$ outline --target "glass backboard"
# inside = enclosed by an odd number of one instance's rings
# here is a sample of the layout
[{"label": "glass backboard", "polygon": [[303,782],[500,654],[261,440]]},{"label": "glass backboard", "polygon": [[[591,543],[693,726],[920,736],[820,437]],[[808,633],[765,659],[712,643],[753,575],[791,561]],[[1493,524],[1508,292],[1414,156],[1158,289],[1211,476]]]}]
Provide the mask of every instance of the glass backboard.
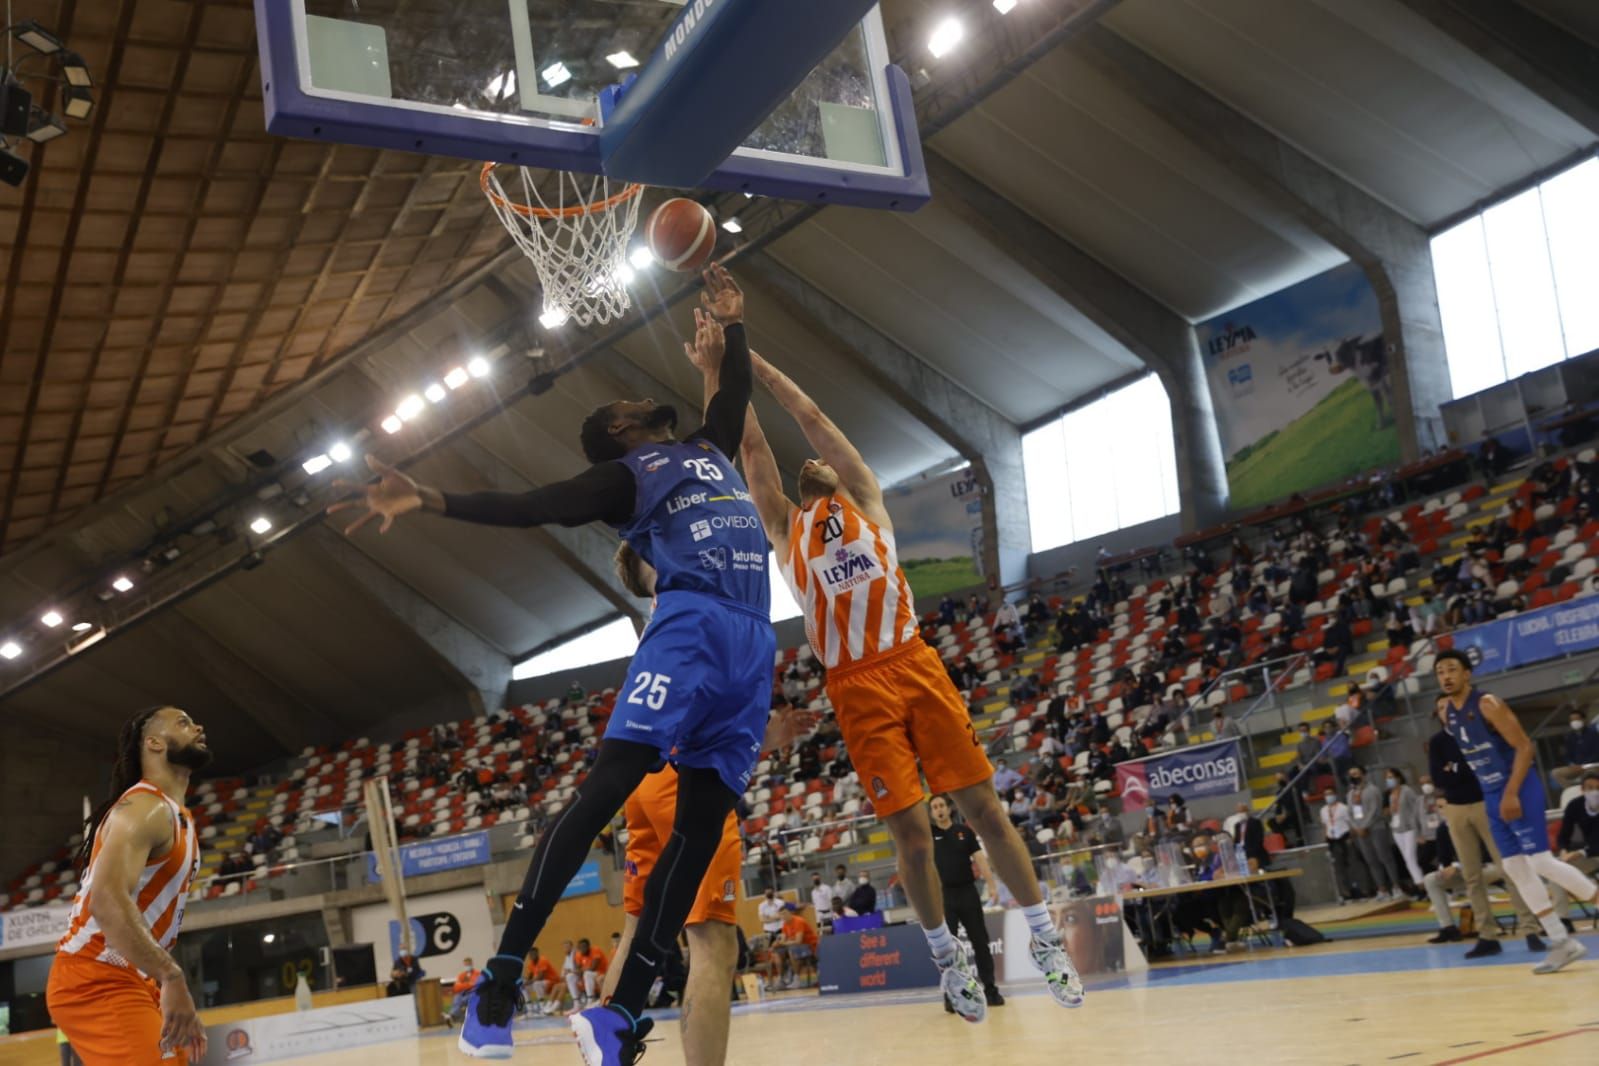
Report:
[{"label": "glass backboard", "polygon": [[[590,173],[631,181],[647,179],[632,173],[610,173],[601,144],[612,109],[600,104],[603,91],[634,76],[653,93],[664,82],[702,79],[700,99],[730,99],[714,78],[731,76],[711,53],[671,55],[696,22],[735,8],[761,17],[807,5],[758,7],[768,0],[535,0],[256,0],[270,133]],[[700,186],[791,198],[913,210],[929,198],[907,80],[888,60],[881,16],[875,6],[832,47],[836,33],[812,54],[833,48],[792,93],[775,93],[759,127]],[[746,67],[734,91],[758,94],[760,38],[758,48],[737,50]],[[673,142],[651,145],[648,125],[640,127],[650,156]],[[715,106],[696,108],[695,118],[715,122]]]}]

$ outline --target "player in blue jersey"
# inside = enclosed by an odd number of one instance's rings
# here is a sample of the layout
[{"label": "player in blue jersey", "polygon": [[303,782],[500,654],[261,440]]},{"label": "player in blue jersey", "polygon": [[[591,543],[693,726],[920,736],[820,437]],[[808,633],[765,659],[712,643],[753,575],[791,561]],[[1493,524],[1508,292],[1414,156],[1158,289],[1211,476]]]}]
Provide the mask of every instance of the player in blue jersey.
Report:
[{"label": "player in blue jersey", "polygon": [[577,792],[540,839],[498,947],[468,1001],[459,1047],[476,1058],[510,1058],[510,1026],[525,956],[596,838],[643,779],[671,753],[680,780],[672,835],[649,879],[634,939],[609,1003],[574,1015],[572,1024],[588,1066],[623,1066],[638,1057],[652,1022],[640,1016],[659,963],[682,927],[721,840],[724,821],[748,783],[766,730],[776,641],[770,624],[767,538],[745,484],[728,459],[739,450],[752,388],[751,361],[743,324],[743,294],[723,268],[711,269],[696,320],[699,333],[718,333],[725,349],[718,392],[708,400],[704,427],[677,441],[677,411],[651,400],[614,402],[591,412],[581,427],[581,445],[592,466],[577,477],[521,495],[486,493],[457,496],[419,485],[393,468],[369,458],[379,478],[357,498],[329,508],[366,507],[347,533],[381,517],[383,532],[400,516],[420,509],[471,522],[509,526],[610,524],[657,573],[657,608],[640,642],[593,766]]},{"label": "player in blue jersey", "polygon": [[1459,650],[1445,650],[1435,660],[1435,674],[1446,700],[1443,723],[1477,778],[1484,795],[1490,829],[1503,860],[1503,869],[1547,933],[1551,943],[1548,955],[1533,971],[1540,974],[1554,973],[1587,954],[1584,946],[1565,931],[1542,881],[1554,882],[1577,899],[1592,902],[1599,896],[1599,887],[1579,870],[1552,855],[1546,826],[1544,789],[1538,776],[1532,772],[1536,748],[1507,704],[1498,697],[1472,688],[1470,658]]}]

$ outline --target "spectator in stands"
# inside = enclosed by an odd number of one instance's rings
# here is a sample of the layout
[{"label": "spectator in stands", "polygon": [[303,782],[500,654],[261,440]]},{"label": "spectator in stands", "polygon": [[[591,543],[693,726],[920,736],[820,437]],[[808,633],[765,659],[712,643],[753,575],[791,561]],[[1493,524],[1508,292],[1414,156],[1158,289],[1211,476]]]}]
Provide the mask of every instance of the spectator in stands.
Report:
[{"label": "spectator in stands", "polygon": [[235,850],[228,855],[219,866],[216,883],[221,884],[226,884],[230,882],[242,882],[253,870],[253,865],[244,850]]},{"label": "spectator in stands", "polygon": [[1186,804],[1180,794],[1172,793],[1165,808],[1152,807],[1146,823],[1145,836],[1152,840],[1160,841],[1183,838],[1191,828]]},{"label": "spectator in stands", "polygon": [[1030,799],[1021,788],[1012,788],[1004,795],[1010,820],[1014,825],[1021,826],[1029,824],[1032,819],[1032,805]]},{"label": "spectator in stands", "polygon": [[1418,858],[1419,836],[1423,827],[1424,812],[1420,795],[1407,781],[1404,773],[1399,767],[1391,767],[1386,772],[1384,780],[1390,814],[1390,826],[1395,843],[1402,857],[1413,886],[1418,890],[1423,882]]},{"label": "spectator in stands", "polygon": [[574,1002],[580,1009],[598,999],[608,965],[605,953],[593,948],[588,939],[579,939],[572,957],[573,970],[567,974],[568,989]]},{"label": "spectator in stands", "polygon": [[877,910],[877,894],[867,873],[863,872],[858,876],[858,883],[849,897],[848,906],[859,915],[865,915],[873,913]]},{"label": "spectator in stands", "polygon": [[1306,842],[1304,827],[1306,814],[1303,797],[1297,787],[1290,787],[1292,783],[1289,773],[1279,772],[1274,777],[1274,794],[1277,798],[1276,806],[1268,809],[1264,822],[1268,832],[1280,834],[1291,847],[1303,846]]},{"label": "spectator in stands", "polygon": [[997,765],[994,780],[996,791],[1003,795],[1021,785],[1025,779],[1020,773],[1011,768],[1007,759],[1002,758],[997,761]]},{"label": "spectator in stands", "polygon": [[389,982],[386,987],[387,995],[391,997],[411,994],[417,982],[426,975],[415,955],[410,953],[403,953],[395,958]]},{"label": "spectator in stands", "polygon": [[1409,612],[1394,611],[1389,617],[1385,627],[1387,639],[1392,647],[1408,647],[1416,638],[1415,628]]},{"label": "spectator in stands", "polygon": [[1568,730],[1563,740],[1564,764],[1551,770],[1552,794],[1557,798],[1567,788],[1583,779],[1585,767],[1599,764],[1599,729],[1589,723],[1579,707],[1572,707],[1567,714]]},{"label": "spectator in stands", "polygon": [[1485,479],[1492,482],[1509,466],[1512,458],[1494,437],[1486,437],[1478,452],[1475,460]]},{"label": "spectator in stands", "polygon": [[769,887],[765,890],[764,897],[758,905],[758,916],[761,923],[763,932],[768,938],[769,943],[774,942],[781,930],[784,912],[789,908],[786,902],[777,898],[775,888]]},{"label": "spectator in stands", "polygon": [[947,593],[940,601],[939,614],[941,624],[953,626],[957,619],[957,613],[958,607],[956,601]]},{"label": "spectator in stands", "polygon": [[1350,770],[1347,777],[1349,783],[1348,800],[1355,843],[1363,861],[1377,888],[1375,899],[1381,903],[1399,898],[1400,881],[1391,830],[1384,814],[1383,794],[1374,783],[1367,781],[1363,770],[1357,767]]},{"label": "spectator in stands", "polygon": [[1366,891],[1356,866],[1359,862],[1358,855],[1352,841],[1352,816],[1349,806],[1342,801],[1335,790],[1329,786],[1324,795],[1320,818],[1334,870],[1335,887],[1338,893],[1340,903],[1365,897]]},{"label": "spectator in stands", "polygon": [[848,877],[846,865],[840,863],[835,866],[835,879],[831,887],[834,896],[847,902],[852,892],[853,887]]},{"label": "spectator in stands", "polygon": [[577,679],[574,677],[565,694],[565,700],[568,705],[574,705],[582,702],[586,699],[587,695],[586,691]]},{"label": "spectator in stands", "polygon": [[1317,581],[1317,572],[1312,561],[1308,558],[1301,561],[1295,570],[1289,584],[1289,600],[1302,606],[1310,604],[1318,599],[1319,589]]},{"label": "spectator in stands", "polygon": [[1445,611],[1443,602],[1435,588],[1428,592],[1423,600],[1410,608],[1410,620],[1417,639],[1430,636],[1439,631]]},{"label": "spectator in stands", "polygon": [[1222,708],[1218,707],[1214,710],[1212,720],[1212,732],[1215,739],[1219,740],[1235,738],[1241,738],[1243,734],[1238,723],[1234,720],[1227,718]]},{"label": "spectator in stands", "polygon": [[[1599,770],[1590,770],[1581,778],[1582,794],[1574,797],[1565,805],[1557,837],[1557,850],[1563,860],[1591,876],[1599,872]],[[1564,920],[1567,915],[1570,901],[1569,894],[1557,885],[1551,885],[1550,893],[1557,912]],[[1582,839],[1582,851],[1575,850],[1574,835],[1580,832]],[[1571,923],[1567,920],[1567,928],[1571,929]]]},{"label": "spectator in stands", "polygon": [[834,893],[831,887],[825,884],[820,871],[813,871],[811,881],[812,885],[811,896],[812,907],[819,921],[831,912]]},{"label": "spectator in stands", "polygon": [[843,897],[833,896],[831,902],[829,912],[830,919],[835,921],[841,917],[858,917],[857,913],[849,907]]},{"label": "spectator in stands", "polygon": [[971,593],[968,598],[965,611],[965,620],[968,625],[980,624],[987,610],[987,602],[975,593]]},{"label": "spectator in stands", "polygon": [[463,959],[463,968],[457,975],[452,986],[452,1002],[446,1018],[447,1025],[459,1024],[464,1017],[467,1001],[467,994],[478,980],[479,972],[474,966],[471,957]]},{"label": "spectator in stands", "polygon": [[1316,653],[1315,658],[1318,663],[1333,663],[1333,677],[1344,677],[1348,658],[1354,653],[1354,643],[1351,629],[1347,620],[1339,615],[1323,632],[1322,646]]},{"label": "spectator in stands", "polygon": [[1303,721],[1297,726],[1299,737],[1296,743],[1294,764],[1296,771],[1309,767],[1312,773],[1317,772],[1317,767],[1321,767],[1330,772],[1331,768],[1320,756],[1323,743],[1311,734],[1310,724]]}]

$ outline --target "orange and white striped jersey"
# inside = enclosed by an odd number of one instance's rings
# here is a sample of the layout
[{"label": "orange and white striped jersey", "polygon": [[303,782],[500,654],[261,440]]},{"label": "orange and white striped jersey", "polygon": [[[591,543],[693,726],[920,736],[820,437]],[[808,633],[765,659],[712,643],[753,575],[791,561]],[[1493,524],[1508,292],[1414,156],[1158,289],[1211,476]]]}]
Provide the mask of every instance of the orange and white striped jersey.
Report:
[{"label": "orange and white striped jersey", "polygon": [[[174,832],[173,844],[165,856],[148,861],[141,873],[134,894],[135,904],[158,944],[169,951],[177,938],[191,884],[200,866],[200,847],[190,811],[150,782],[142,780],[127,790],[119,800],[139,791],[160,797],[172,812]],[[131,964],[107,944],[103,933],[91,910],[91,897],[99,888],[94,877],[107,823],[101,821],[73,908],[67,933],[58,944],[57,954],[76,955],[132,970]]]},{"label": "orange and white striped jersey", "polygon": [[892,532],[873,523],[843,495],[823,497],[807,509],[797,509],[790,530],[789,550],[780,567],[803,613],[811,646],[818,659],[829,669],[870,661],[920,636],[910,587],[899,565]]}]

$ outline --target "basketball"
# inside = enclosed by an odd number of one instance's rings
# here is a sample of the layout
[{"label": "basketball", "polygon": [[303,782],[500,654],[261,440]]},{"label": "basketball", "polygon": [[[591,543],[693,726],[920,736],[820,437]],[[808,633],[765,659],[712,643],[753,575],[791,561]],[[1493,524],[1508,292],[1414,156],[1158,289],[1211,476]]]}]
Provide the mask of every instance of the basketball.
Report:
[{"label": "basketball", "polygon": [[711,214],[697,202],[686,198],[674,198],[663,203],[651,214],[646,227],[646,240],[655,259],[670,270],[688,273],[699,272],[706,264],[715,250],[716,228]]}]

